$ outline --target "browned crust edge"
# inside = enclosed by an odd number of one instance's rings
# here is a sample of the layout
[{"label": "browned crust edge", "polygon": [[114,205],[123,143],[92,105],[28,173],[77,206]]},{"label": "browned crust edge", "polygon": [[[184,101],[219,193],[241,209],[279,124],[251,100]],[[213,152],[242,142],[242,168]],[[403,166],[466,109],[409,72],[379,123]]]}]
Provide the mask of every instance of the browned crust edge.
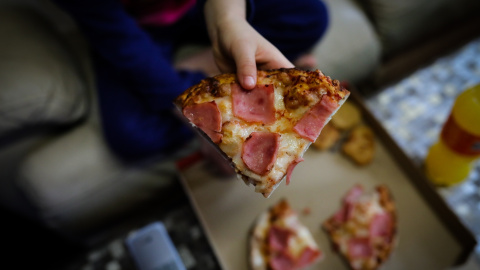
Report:
[{"label": "browned crust edge", "polygon": [[383,251],[378,258],[378,265],[381,266],[388,259],[394,248],[397,242],[398,219],[397,214],[395,203],[392,195],[390,191],[386,185],[380,185],[375,188],[379,194],[380,198],[380,203],[383,208],[391,215],[392,219],[392,232],[393,236],[390,243],[386,243],[382,247],[381,251]]},{"label": "browned crust edge", "polygon": [[252,260],[253,260],[254,249],[260,249],[260,239],[256,238],[254,234],[254,232],[262,215],[268,215],[267,211],[264,211],[266,212],[260,214],[255,220],[253,224],[250,226],[248,234],[247,254],[248,268],[251,270],[265,270],[266,268],[265,269],[260,267],[255,267]]},{"label": "browned crust edge", "polygon": [[[308,71],[295,68],[279,68],[281,69],[261,70],[256,71],[258,78],[262,76],[266,77],[278,74],[284,72],[291,76],[294,76],[302,82],[312,84],[312,83],[321,84],[327,86],[328,95],[332,97],[338,102],[348,96],[350,92],[343,87],[338,80],[333,80],[328,76],[324,75],[320,70]],[[175,105],[181,108],[194,103],[193,97],[206,93],[207,93],[215,97],[218,97],[222,95],[220,87],[219,89],[220,84],[229,83],[237,83],[237,78],[235,73],[226,73],[204,79],[197,84],[187,89],[174,100]]]}]

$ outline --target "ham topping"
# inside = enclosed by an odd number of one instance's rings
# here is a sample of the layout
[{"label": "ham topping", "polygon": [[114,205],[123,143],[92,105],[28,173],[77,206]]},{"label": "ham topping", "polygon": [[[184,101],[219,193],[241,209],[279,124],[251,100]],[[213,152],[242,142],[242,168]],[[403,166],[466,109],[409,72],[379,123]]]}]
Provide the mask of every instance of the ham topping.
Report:
[{"label": "ham topping", "polygon": [[269,244],[270,249],[273,251],[284,251],[288,249],[288,242],[290,238],[293,234],[293,232],[287,229],[283,228],[274,225],[270,227],[268,238]]},{"label": "ham topping", "polygon": [[232,90],[233,112],[234,115],[248,122],[259,122],[265,124],[270,124],[275,122],[274,92],[274,88],[272,84],[266,85],[258,85],[252,90],[244,90],[239,84],[232,84]]},{"label": "ham topping", "polygon": [[357,184],[348,191],[343,200],[344,200],[344,203],[353,203],[357,201],[362,195],[364,191],[363,187],[362,186]]},{"label": "ham topping", "polygon": [[371,256],[373,251],[370,243],[370,239],[368,238],[353,238],[348,241],[348,253],[350,257],[355,258],[362,258],[369,257]]},{"label": "ham topping", "polygon": [[295,260],[286,252],[279,252],[272,256],[269,261],[269,265],[272,270],[289,270],[296,269],[295,266]]},{"label": "ham topping", "polygon": [[391,215],[387,212],[384,213],[376,214],[373,218],[369,228],[370,238],[377,237],[382,237],[386,241],[390,242],[391,241],[393,232],[392,219]]},{"label": "ham topping", "polygon": [[268,243],[270,251],[275,255],[271,257],[270,265],[273,270],[281,270],[294,269],[295,262],[288,252],[288,247],[289,239],[293,236],[293,232],[285,228],[280,227],[272,225],[269,230],[268,239]]},{"label": "ham topping", "polygon": [[291,175],[293,171],[293,170],[296,166],[296,165],[305,160],[301,157],[298,157],[288,166],[287,171],[286,184],[288,185],[290,182]]},{"label": "ham topping", "polygon": [[289,270],[302,269],[308,266],[321,256],[321,252],[308,246],[302,250],[302,251],[298,258],[294,258],[288,251],[287,247],[274,253],[274,255],[270,257],[269,265],[272,270]]},{"label": "ham topping", "polygon": [[243,161],[248,168],[255,173],[259,175],[265,175],[273,166],[276,160],[279,144],[280,135],[276,133],[266,132],[252,132],[243,144],[241,157]]},{"label": "ham topping", "polygon": [[196,126],[209,136],[211,140],[215,143],[219,143],[224,135],[220,134],[222,126],[222,120],[220,112],[217,105],[214,101],[199,104],[195,104],[187,106],[183,109],[184,116],[192,122]]},{"label": "ham topping", "polygon": [[308,247],[305,247],[300,255],[297,259],[296,263],[296,267],[299,269],[303,268],[311,264],[318,258],[321,256],[321,252],[318,250],[310,248],[312,247],[306,246]]},{"label": "ham topping", "polygon": [[350,189],[343,199],[343,204],[341,208],[335,213],[334,218],[335,220],[341,224],[345,222],[350,218],[352,210],[353,210],[354,204],[362,195],[364,190],[362,186],[360,185],[356,185]]},{"label": "ham topping", "polygon": [[312,142],[314,142],[321,132],[328,119],[329,119],[339,106],[340,105],[327,95],[323,95],[321,101],[314,105],[296,124],[293,129],[297,134],[306,139]]}]

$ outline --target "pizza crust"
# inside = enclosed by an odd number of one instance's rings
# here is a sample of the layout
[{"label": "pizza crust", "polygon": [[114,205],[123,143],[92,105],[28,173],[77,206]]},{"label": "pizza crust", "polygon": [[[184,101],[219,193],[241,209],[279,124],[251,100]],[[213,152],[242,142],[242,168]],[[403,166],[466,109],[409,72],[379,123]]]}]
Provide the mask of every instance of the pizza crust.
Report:
[{"label": "pizza crust", "polygon": [[265,233],[263,230],[267,230],[269,223],[268,219],[270,215],[267,211],[261,214],[255,221],[249,231],[248,238],[248,250],[247,252],[248,256],[249,268],[252,270],[263,270],[267,269],[267,257],[263,254],[262,250],[264,249],[263,245],[265,245],[263,241],[264,237],[261,235]]}]

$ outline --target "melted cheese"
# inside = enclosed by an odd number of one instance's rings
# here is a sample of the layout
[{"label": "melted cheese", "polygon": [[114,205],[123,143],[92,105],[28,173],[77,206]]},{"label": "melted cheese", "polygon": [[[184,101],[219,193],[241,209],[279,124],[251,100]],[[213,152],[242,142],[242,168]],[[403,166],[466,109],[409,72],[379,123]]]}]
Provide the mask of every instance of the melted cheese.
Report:
[{"label": "melted cheese", "polygon": [[222,124],[231,121],[235,119],[233,115],[233,110],[232,106],[231,97],[222,97],[224,98],[219,98],[215,100],[222,116]]},{"label": "melted cheese", "polygon": [[[304,153],[310,145],[309,141],[298,136],[292,129],[296,121],[295,119],[282,117],[281,112],[285,111],[284,98],[284,87],[275,87],[274,94],[274,98],[277,121],[270,125],[264,125],[257,123],[248,123],[240,119],[233,115],[232,105],[232,101],[231,97],[218,98],[215,100],[222,115],[223,133],[222,141],[219,146],[232,160],[241,171],[247,176],[257,181],[255,188],[257,192],[261,192],[270,188],[272,180],[275,188],[279,183],[274,179],[282,179],[286,175],[286,171],[289,165],[298,157],[302,157]],[[252,132],[261,132],[264,131],[272,132],[281,134],[277,156],[273,168],[269,171],[267,175],[261,176],[247,169],[241,158],[242,150],[241,148],[244,142]],[[265,79],[265,83],[271,83],[271,79]]]}]

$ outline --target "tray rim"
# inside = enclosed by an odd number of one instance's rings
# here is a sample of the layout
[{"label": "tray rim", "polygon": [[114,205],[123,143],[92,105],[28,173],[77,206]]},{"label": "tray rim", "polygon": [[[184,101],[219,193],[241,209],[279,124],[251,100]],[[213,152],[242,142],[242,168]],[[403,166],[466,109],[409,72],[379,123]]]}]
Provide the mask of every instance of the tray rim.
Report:
[{"label": "tray rim", "polygon": [[364,120],[374,131],[379,140],[381,140],[385,147],[390,153],[392,157],[406,174],[408,179],[421,195],[425,202],[430,207],[432,211],[443,223],[454,238],[459,242],[460,246],[464,247],[463,252],[458,256],[456,262],[451,266],[458,266],[464,264],[468,259],[477,244],[477,240],[471,231],[465,225],[441,196],[434,186],[419,166],[414,163],[400,147],[398,144],[379,121],[367,107],[360,94],[355,88],[352,88],[350,97],[359,107],[363,116]]}]

